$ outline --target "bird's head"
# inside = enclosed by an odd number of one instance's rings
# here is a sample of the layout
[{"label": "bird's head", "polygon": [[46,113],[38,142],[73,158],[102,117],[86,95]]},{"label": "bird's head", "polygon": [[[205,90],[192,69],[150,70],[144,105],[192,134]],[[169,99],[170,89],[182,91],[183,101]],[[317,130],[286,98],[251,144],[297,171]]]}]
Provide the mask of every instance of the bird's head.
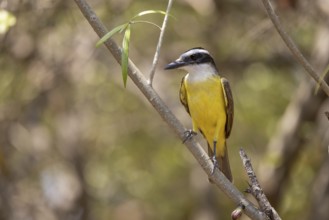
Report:
[{"label": "bird's head", "polygon": [[180,55],[180,57],[174,61],[166,65],[164,69],[166,70],[173,69],[182,69],[192,74],[194,73],[198,73],[206,71],[211,72],[217,72],[215,63],[209,52],[203,48],[199,47],[197,47],[189,50]]}]

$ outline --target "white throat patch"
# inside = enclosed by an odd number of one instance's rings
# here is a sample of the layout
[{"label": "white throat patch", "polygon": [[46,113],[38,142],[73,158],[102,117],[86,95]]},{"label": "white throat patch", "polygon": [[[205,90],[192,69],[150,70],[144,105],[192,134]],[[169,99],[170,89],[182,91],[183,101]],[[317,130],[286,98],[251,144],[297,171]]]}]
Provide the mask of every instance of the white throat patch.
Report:
[{"label": "white throat patch", "polygon": [[205,80],[218,73],[217,71],[212,64],[208,63],[204,64],[198,64],[190,65],[182,67],[182,69],[186,70],[188,73],[186,80],[191,83],[196,82],[201,82]]}]

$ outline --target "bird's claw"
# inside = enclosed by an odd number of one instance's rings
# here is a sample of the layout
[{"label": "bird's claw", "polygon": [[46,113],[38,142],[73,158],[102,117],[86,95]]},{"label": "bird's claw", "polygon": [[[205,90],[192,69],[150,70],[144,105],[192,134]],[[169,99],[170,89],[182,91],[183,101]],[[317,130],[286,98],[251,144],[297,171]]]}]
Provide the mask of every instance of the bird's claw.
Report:
[{"label": "bird's claw", "polygon": [[212,171],[211,170],[211,175],[213,175],[215,171],[215,169],[219,167],[219,165],[215,155],[211,157],[211,159],[214,165]]},{"label": "bird's claw", "polygon": [[188,140],[192,138],[193,136],[197,135],[197,132],[196,132],[192,130],[187,130],[184,132],[184,136],[183,143],[184,143]]}]

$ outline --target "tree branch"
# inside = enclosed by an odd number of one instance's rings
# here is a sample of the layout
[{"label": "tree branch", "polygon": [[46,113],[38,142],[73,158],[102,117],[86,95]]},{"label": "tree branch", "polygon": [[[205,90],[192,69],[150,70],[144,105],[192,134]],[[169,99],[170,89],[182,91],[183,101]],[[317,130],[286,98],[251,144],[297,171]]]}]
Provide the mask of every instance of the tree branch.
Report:
[{"label": "tree branch", "polygon": [[[238,205],[243,205],[246,216],[247,215],[251,218],[257,220],[263,220],[268,219],[266,215],[258,209],[248,200],[244,196],[217,168],[212,176],[211,176],[213,165],[209,157],[200,145],[194,140],[192,139],[185,142],[186,146],[196,159],[203,169],[218,187],[232,200]],[[128,75],[145,96],[162,118],[175,133],[183,140],[185,136],[184,133],[186,130],[182,124],[178,120],[155,91],[148,83],[144,76],[136,66],[129,59],[128,71]],[[85,17],[98,35],[100,37],[104,36],[107,32],[107,30],[85,0],[75,0],[76,3]],[[118,62],[119,64],[121,61],[121,51],[117,44],[110,38],[104,44]]]},{"label": "tree branch", "polygon": [[280,216],[277,214],[276,210],[272,207],[262,189],[258,181],[250,160],[244,150],[241,148],[239,152],[244,166],[251,183],[250,188],[250,192],[256,199],[257,200],[261,210],[266,213],[267,217],[268,215],[271,220],[281,220]]},{"label": "tree branch", "polygon": [[[328,98],[326,94],[321,91],[315,96],[314,91],[317,86],[313,83],[309,83],[309,79],[306,76],[300,83],[294,94],[291,95],[290,101],[278,123],[276,130],[272,135],[266,148],[266,151],[261,162],[260,173],[259,178],[263,184],[263,188],[270,202],[273,207],[278,207],[282,200],[287,184],[291,184],[290,175],[293,171],[296,162],[299,158],[308,142],[308,138],[302,135],[305,125],[309,127],[310,131],[308,135],[316,135],[315,122],[318,116],[323,114],[322,106]],[[313,47],[312,55],[309,60],[319,69],[326,67],[329,59],[329,48],[324,45],[329,45],[329,39],[325,37],[329,34],[329,28],[325,25],[320,25],[317,29]],[[329,83],[329,74],[323,79]]]},{"label": "tree branch", "polygon": [[283,28],[280,22],[278,17],[273,9],[269,0],[262,0],[268,15],[283,40],[294,56],[297,61],[301,64],[306,71],[319,85],[325,93],[329,96],[329,87],[327,83],[319,76],[311,65],[301,53],[296,45],[287,33]]},{"label": "tree branch", "polygon": [[161,29],[161,30],[157,46],[153,61],[152,66],[150,73],[149,82],[150,86],[152,86],[153,81],[155,73],[156,65],[157,67],[158,59],[160,54],[160,50],[161,48],[164,35],[164,34],[168,20],[169,14],[173,1],[174,0],[170,0],[168,1],[168,5],[166,11],[166,12]]}]

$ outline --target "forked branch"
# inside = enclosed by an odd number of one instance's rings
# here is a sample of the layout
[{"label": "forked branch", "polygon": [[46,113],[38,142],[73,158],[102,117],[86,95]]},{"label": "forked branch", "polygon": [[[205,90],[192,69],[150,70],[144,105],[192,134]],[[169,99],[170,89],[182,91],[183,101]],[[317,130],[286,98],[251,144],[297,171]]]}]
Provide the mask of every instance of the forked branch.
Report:
[{"label": "forked branch", "polygon": [[169,16],[169,12],[170,12],[173,1],[174,0],[169,0],[168,3],[165,16],[163,22],[161,29],[159,38],[156,50],[153,61],[150,73],[149,80],[149,84],[152,86],[153,81],[157,64],[158,62],[159,57],[163,39],[165,31]]},{"label": "forked branch", "polygon": [[272,207],[262,189],[258,181],[250,160],[244,150],[241,148],[239,153],[248,176],[250,181],[250,185],[249,192],[254,196],[257,201],[259,205],[261,210],[266,213],[267,216],[272,220],[281,220],[280,216],[278,214],[274,208]]}]

